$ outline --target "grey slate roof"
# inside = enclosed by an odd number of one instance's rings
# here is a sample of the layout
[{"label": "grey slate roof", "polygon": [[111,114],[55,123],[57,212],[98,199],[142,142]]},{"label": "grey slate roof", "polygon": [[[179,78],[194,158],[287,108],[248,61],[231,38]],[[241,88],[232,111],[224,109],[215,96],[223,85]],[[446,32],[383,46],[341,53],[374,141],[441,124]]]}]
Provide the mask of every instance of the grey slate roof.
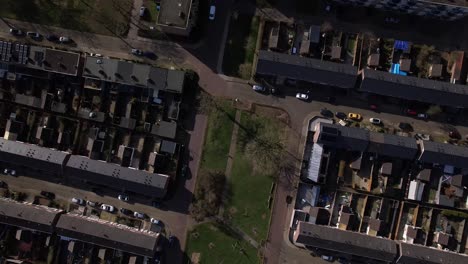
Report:
[{"label": "grey slate roof", "polygon": [[345,127],[338,125],[332,124],[320,123],[319,135],[317,143],[323,144],[327,146],[344,149],[359,151],[365,151],[369,143],[369,131],[363,129],[357,128]]},{"label": "grey slate roof", "polygon": [[428,163],[436,163],[446,165],[450,165],[454,166],[458,168],[468,168],[468,148],[460,146],[450,145],[452,144],[441,143],[429,141],[424,141],[420,140],[422,141],[418,141],[421,151],[419,158],[419,160]]},{"label": "grey slate roof", "polygon": [[296,231],[298,235],[294,237],[298,239],[294,242],[329,250],[351,254],[381,261],[392,262],[395,258],[397,254],[397,248],[396,244],[393,240],[369,236],[360,233],[347,231],[342,230],[326,226],[321,226],[312,224],[305,222],[300,222]]},{"label": "grey slate roof", "polygon": [[23,143],[20,142],[7,140],[0,138],[0,161],[16,164],[42,170],[61,172],[63,163],[70,154],[60,151],[42,147],[35,145]]},{"label": "grey slate roof", "polygon": [[42,232],[51,233],[53,232],[53,227],[57,221],[59,216],[63,211],[53,208],[37,205],[27,204],[21,203],[8,199],[0,198],[0,223],[26,228],[38,230]]},{"label": "grey slate roof", "polygon": [[84,78],[88,78],[102,80],[124,84],[147,87],[152,89],[167,90],[180,93],[183,89],[185,78],[185,72],[178,70],[171,70],[151,67],[150,65],[140,64],[124,61],[114,59],[90,57],[86,57],[86,59],[83,74]]},{"label": "grey slate roof", "polygon": [[152,257],[154,256],[158,240],[159,234],[148,231],[141,231],[135,228],[101,220],[97,220],[82,216],[71,214],[64,214],[59,219],[56,226],[57,235],[71,238],[85,242],[101,246],[120,250],[138,255]]},{"label": "grey slate roof", "polygon": [[124,190],[153,197],[161,197],[165,195],[169,180],[169,176],[161,174],[151,173],[147,171],[139,170],[120,166],[116,164],[96,160],[92,160],[86,157],[72,155],[65,166],[65,177],[85,180],[110,187],[119,190]]},{"label": "grey slate roof", "polygon": [[418,151],[418,147],[415,139],[408,137],[372,132],[370,132],[368,152],[376,153],[382,155],[390,157],[406,159],[411,160],[415,158]]},{"label": "grey slate roof", "polygon": [[468,263],[468,256],[466,255],[441,250],[424,246],[419,245],[400,242],[400,248],[401,256],[396,263],[407,264],[453,264]]},{"label": "grey slate roof", "polygon": [[260,75],[277,76],[283,76],[289,78],[315,83],[328,85],[348,89],[354,88],[357,78],[357,67],[350,65],[318,60],[299,56],[260,50],[256,70],[256,74]]},{"label": "grey slate roof", "polygon": [[376,94],[428,103],[456,107],[468,107],[468,86],[414,77],[398,75],[387,72],[372,70],[368,69],[364,69],[362,73],[362,81],[359,90],[364,92],[368,92]]}]

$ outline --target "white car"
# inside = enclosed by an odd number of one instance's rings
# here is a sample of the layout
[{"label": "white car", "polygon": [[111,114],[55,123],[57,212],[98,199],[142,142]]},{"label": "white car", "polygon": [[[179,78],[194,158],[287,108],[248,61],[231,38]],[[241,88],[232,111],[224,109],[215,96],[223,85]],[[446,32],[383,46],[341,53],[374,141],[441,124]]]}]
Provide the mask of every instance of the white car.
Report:
[{"label": "white car", "polygon": [[259,92],[264,92],[266,91],[265,87],[258,85],[253,85],[252,87],[254,91]]},{"label": "white car", "polygon": [[71,200],[71,202],[79,205],[84,205],[85,203],[85,202],[83,199],[79,198],[75,198],[74,196]]},{"label": "white car", "polygon": [[309,98],[307,94],[301,93],[297,93],[296,96],[297,99],[304,100],[308,100],[308,98]]},{"label": "white car", "polygon": [[160,224],[160,220],[153,218],[151,218],[150,221],[152,224]]},{"label": "white car", "polygon": [[383,123],[382,122],[379,118],[371,118],[370,117],[369,122],[375,125],[379,125]]},{"label": "white car", "polygon": [[140,17],[144,17],[144,16],[146,12],[146,7],[142,6],[140,8],[140,12],[139,13]]},{"label": "white car", "polygon": [[137,218],[141,219],[145,219],[145,214],[137,212],[134,212],[134,217]]},{"label": "white car", "polygon": [[211,20],[214,20],[215,18],[216,7],[213,5],[211,6],[210,7],[209,19]]},{"label": "white car", "polygon": [[119,194],[118,197],[118,199],[122,201],[127,202],[129,201],[129,196],[125,194]]},{"label": "white car", "polygon": [[111,205],[106,204],[102,204],[101,207],[102,210],[110,212],[114,212],[115,208]]},{"label": "white car", "polygon": [[63,36],[59,38],[59,41],[62,43],[67,43],[71,41],[69,37],[68,37]]}]

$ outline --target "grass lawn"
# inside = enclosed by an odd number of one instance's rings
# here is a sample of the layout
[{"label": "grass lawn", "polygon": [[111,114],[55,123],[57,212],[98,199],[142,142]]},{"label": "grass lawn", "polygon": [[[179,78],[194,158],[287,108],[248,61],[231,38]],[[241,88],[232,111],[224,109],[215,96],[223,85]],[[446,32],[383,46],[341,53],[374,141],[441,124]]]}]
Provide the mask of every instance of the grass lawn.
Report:
[{"label": "grass lawn", "polygon": [[159,12],[156,8],[156,1],[152,0],[145,0],[144,3],[144,4],[147,8],[149,15],[149,16],[148,20],[153,23],[156,23],[158,18]]},{"label": "grass lawn", "polygon": [[112,35],[125,36],[128,32],[130,17],[133,1],[131,0],[0,0],[0,16],[25,21],[42,24],[55,26],[82,31],[108,35]]},{"label": "grass lawn", "polygon": [[201,170],[214,170],[224,172],[226,167],[232,134],[233,126],[233,121],[235,118],[235,110],[229,101],[217,101],[218,107],[213,107],[212,111],[210,112],[209,117],[201,166],[200,167]]},{"label": "grass lawn", "polygon": [[228,37],[226,44],[224,57],[223,60],[223,69],[224,73],[230,76],[234,76],[246,79],[250,79],[258,32],[259,26],[259,18],[248,15],[239,14],[238,16],[233,15],[231,19]]},{"label": "grass lawn", "polygon": [[[233,163],[232,174],[230,178],[230,200],[225,212],[232,223],[241,229],[259,242],[267,238],[267,233],[271,211],[268,207],[268,200],[273,180],[274,172],[267,172],[260,168],[256,168],[256,160],[248,149],[246,141],[250,140],[254,137],[261,138],[268,134],[270,138],[281,139],[283,130],[279,122],[273,119],[243,112],[241,118],[241,125],[239,132],[237,148]],[[247,133],[246,131],[256,131],[253,136],[251,132]],[[245,131],[242,127],[247,128]]]},{"label": "grass lawn", "polygon": [[259,263],[259,259],[257,254],[257,250],[245,241],[238,237],[222,226],[215,223],[205,223],[200,225],[199,225],[192,231],[188,235],[186,251],[188,258],[192,258],[192,253],[200,253],[199,259],[199,263],[208,264],[212,263],[215,264],[221,263],[226,264],[242,264]]}]

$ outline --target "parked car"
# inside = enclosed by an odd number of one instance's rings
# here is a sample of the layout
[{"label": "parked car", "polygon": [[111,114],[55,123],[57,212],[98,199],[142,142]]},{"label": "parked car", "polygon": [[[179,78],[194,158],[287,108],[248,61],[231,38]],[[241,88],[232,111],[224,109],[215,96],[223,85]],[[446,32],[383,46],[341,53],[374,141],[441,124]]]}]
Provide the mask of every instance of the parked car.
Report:
[{"label": "parked car", "polygon": [[87,205],[92,207],[96,207],[100,204],[97,202],[91,201],[87,201]]},{"label": "parked car", "polygon": [[370,117],[369,122],[375,125],[381,125],[382,123],[382,121],[378,118],[371,118]]},{"label": "parked car", "polygon": [[334,104],[336,100],[336,98],[332,96],[327,96],[322,99],[324,100],[322,101],[327,102],[331,104]]},{"label": "parked car", "polygon": [[144,17],[146,12],[146,7],[142,6],[141,5],[139,13],[140,17]]},{"label": "parked car", "polygon": [[153,52],[149,51],[144,51],[143,54],[143,56],[147,57],[149,59],[153,60],[157,59],[157,55]]},{"label": "parked car", "polygon": [[369,108],[372,110],[377,111],[378,110],[378,106],[376,104],[373,104],[369,105]]},{"label": "parked car", "polygon": [[253,85],[252,87],[254,91],[259,92],[264,92],[266,91],[265,87],[258,85]]},{"label": "parked car", "polygon": [[134,214],[133,214],[135,218],[144,219],[145,219],[145,214],[143,213],[138,212],[134,212]]},{"label": "parked car", "polygon": [[171,246],[177,243],[177,237],[173,236],[175,235],[170,235],[168,239],[169,243],[169,246]]},{"label": "parked car", "polygon": [[417,112],[415,110],[411,109],[406,109],[406,114],[412,116],[417,116]]},{"label": "parked car", "polygon": [[41,191],[41,193],[40,194],[45,197],[52,200],[55,199],[55,195],[54,193],[45,191]]},{"label": "parked car", "polygon": [[116,211],[115,210],[114,206],[106,204],[102,204],[100,208],[104,211],[112,212]]},{"label": "parked car", "polygon": [[307,94],[301,93],[297,93],[296,96],[297,99],[302,100],[308,100],[309,96]]},{"label": "parked car", "polygon": [[340,124],[342,126],[348,126],[349,124],[350,123],[346,120],[339,120],[338,124]]},{"label": "parked car", "polygon": [[131,49],[131,53],[134,55],[141,56],[143,55],[143,51],[138,49]]},{"label": "parked car", "polygon": [[130,210],[125,208],[121,208],[120,211],[122,214],[130,216],[131,215],[133,215],[133,211]]},{"label": "parked car", "polygon": [[10,28],[9,32],[11,32],[9,33],[15,36],[23,36],[24,34],[24,32],[22,30],[13,28]]},{"label": "parked car", "polygon": [[16,170],[12,169],[5,168],[3,172],[4,172],[5,176],[6,175],[16,176]]},{"label": "parked car", "polygon": [[456,130],[453,130],[449,131],[449,137],[453,139],[461,139],[461,137],[460,133]]},{"label": "parked car", "polygon": [[344,120],[348,117],[347,116],[344,112],[336,112],[335,115],[336,117],[342,120]]},{"label": "parked car", "polygon": [[152,201],[151,205],[153,206],[151,207],[160,208],[161,208],[161,203],[158,201]]},{"label": "parked car", "polygon": [[59,39],[59,43],[60,42],[64,44],[72,42],[71,41],[71,39],[70,38],[65,36],[61,36]]},{"label": "parked car", "polygon": [[85,200],[81,199],[82,198],[77,198],[73,197],[71,200],[71,202],[79,205],[83,205],[85,204]]},{"label": "parked car", "polygon": [[425,113],[419,113],[418,115],[417,113],[417,118],[425,120],[428,119],[428,115]]},{"label": "parked car", "polygon": [[322,108],[320,111],[320,113],[322,116],[332,118],[334,116],[333,112],[325,108]]},{"label": "parked car", "polygon": [[334,260],[334,257],[333,256],[323,255],[322,254],[321,258],[326,261],[331,262],[335,261]]},{"label": "parked car", "polygon": [[295,87],[297,84],[297,80],[293,79],[285,79],[284,84],[284,85],[292,87]]},{"label": "parked car", "polygon": [[46,35],[46,38],[48,41],[55,42],[59,40],[59,37],[53,34],[48,34],[50,35]]},{"label": "parked car", "polygon": [[404,122],[400,122],[399,124],[399,128],[403,130],[412,130],[412,128],[411,124]]},{"label": "parked car", "polygon": [[348,119],[359,121],[363,118],[362,117],[360,114],[356,113],[349,113],[348,115]]},{"label": "parked car", "polygon": [[181,172],[180,173],[181,177],[186,178],[187,178],[188,174],[187,176],[187,171],[188,167],[187,164],[183,164],[181,168]]},{"label": "parked car", "polygon": [[150,221],[152,224],[156,224],[159,225],[160,224],[160,220],[159,220],[155,218],[151,218]]},{"label": "parked car", "polygon": [[129,196],[126,194],[119,194],[118,197],[118,199],[122,201],[127,202],[129,201]]},{"label": "parked car", "polygon": [[27,32],[26,35],[30,37],[32,39],[38,41],[42,39],[42,35],[40,33],[36,32]]},{"label": "parked car", "polygon": [[209,18],[210,20],[214,20],[215,18],[216,6],[212,5],[211,4],[209,14]]}]

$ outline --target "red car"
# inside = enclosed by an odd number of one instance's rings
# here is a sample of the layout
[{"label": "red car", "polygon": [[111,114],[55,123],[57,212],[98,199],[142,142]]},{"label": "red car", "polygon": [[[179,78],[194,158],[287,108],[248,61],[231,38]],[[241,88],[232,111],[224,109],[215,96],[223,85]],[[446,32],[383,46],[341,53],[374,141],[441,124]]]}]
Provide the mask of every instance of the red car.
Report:
[{"label": "red car", "polygon": [[374,104],[372,104],[369,106],[371,110],[375,110],[374,111],[378,109],[378,106]]},{"label": "red car", "polygon": [[406,111],[407,115],[414,116],[418,115],[416,114],[418,113],[414,110],[410,109],[406,109]]},{"label": "red car", "polygon": [[453,139],[461,139],[461,136],[459,132],[455,130],[453,130],[449,132],[449,137]]}]

